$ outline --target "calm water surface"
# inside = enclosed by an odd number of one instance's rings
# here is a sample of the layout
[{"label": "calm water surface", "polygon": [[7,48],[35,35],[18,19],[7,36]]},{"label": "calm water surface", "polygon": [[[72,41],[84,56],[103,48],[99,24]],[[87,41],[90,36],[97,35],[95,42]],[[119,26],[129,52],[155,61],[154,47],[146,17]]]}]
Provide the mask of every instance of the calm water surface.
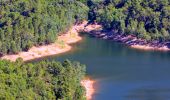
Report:
[{"label": "calm water surface", "polygon": [[170,53],[166,52],[156,52],[152,51],[149,52],[131,49],[121,44],[110,41],[98,39],[96,38],[92,38],[86,35],[83,35],[84,39],[83,41],[77,44],[73,45],[74,49],[73,51],[63,54],[56,56],[51,57],[47,59],[54,60],[58,60],[63,61],[64,59],[68,59],[76,61],[79,61],[87,66],[87,75],[98,81],[95,86],[97,91],[94,96],[93,100],[170,100]]}]

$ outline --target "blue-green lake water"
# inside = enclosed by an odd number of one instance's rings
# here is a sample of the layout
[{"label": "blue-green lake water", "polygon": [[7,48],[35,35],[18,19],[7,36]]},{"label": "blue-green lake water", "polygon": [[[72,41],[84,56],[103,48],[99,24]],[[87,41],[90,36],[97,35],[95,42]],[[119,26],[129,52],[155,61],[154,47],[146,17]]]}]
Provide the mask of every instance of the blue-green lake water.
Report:
[{"label": "blue-green lake water", "polygon": [[44,59],[57,60],[62,61],[65,59],[69,59],[73,61],[79,61],[87,66],[87,75],[93,79],[97,81],[95,85],[96,92],[94,96],[93,95],[93,100],[170,100],[170,52],[162,52],[148,51],[144,51],[132,49],[127,47],[122,44],[113,42],[114,41],[103,40],[96,38],[89,37],[88,35],[83,35],[83,41],[79,43],[73,45],[74,50],[70,52],[47,58],[42,58]]}]

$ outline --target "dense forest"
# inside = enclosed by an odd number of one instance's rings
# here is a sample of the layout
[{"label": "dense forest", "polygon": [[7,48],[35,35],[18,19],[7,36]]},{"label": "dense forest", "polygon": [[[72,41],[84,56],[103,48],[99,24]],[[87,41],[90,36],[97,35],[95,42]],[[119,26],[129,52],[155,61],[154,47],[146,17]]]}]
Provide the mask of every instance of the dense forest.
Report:
[{"label": "dense forest", "polygon": [[80,21],[87,18],[88,9],[89,8],[83,4],[86,2],[79,0],[28,0],[0,0],[0,55],[4,54],[17,53],[22,50],[26,51],[27,50],[34,45],[39,45],[48,44],[53,42],[56,40],[56,36],[60,33],[67,30],[74,22],[79,21]]},{"label": "dense forest", "polygon": [[81,85],[80,82],[84,76],[85,72],[85,66],[77,62],[71,62],[67,60],[62,63],[61,62],[51,61],[42,61],[37,63],[31,64],[33,63],[26,63],[28,64],[22,63],[22,59],[17,59],[17,61],[15,62],[11,62],[3,60],[4,61],[0,61],[0,100],[21,100],[19,99],[26,100],[35,100],[33,99],[40,100],[85,100],[84,89]]},{"label": "dense forest", "polygon": [[[56,40],[57,35],[68,30],[70,26],[77,22],[82,20],[87,19],[88,12],[88,8],[85,1],[81,0],[20,0],[0,0],[0,55],[8,54],[17,53],[21,51],[26,51],[34,45],[42,45],[52,43]],[[4,60],[0,60],[0,100],[13,100],[17,99],[30,100],[36,99],[37,100],[85,100],[85,94],[84,89],[79,82],[83,79],[85,72],[85,66],[77,62],[71,62],[68,60],[64,61],[63,63],[54,61],[43,61],[35,63],[23,63],[22,59],[17,59],[16,62],[12,62]]]},{"label": "dense forest", "polygon": [[95,21],[103,25],[105,29],[112,30],[117,34],[121,34],[126,35],[132,34],[140,38],[142,38],[148,40],[148,41],[153,40],[166,41],[170,39],[170,0],[87,0],[87,5],[89,6],[90,10],[88,16],[89,14],[89,20],[93,22]]}]

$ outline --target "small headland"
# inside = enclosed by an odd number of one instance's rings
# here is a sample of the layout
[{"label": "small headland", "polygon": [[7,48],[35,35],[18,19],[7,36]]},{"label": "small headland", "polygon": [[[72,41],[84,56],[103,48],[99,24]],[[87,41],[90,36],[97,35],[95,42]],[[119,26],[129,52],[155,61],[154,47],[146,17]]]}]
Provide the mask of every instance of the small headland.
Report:
[{"label": "small headland", "polygon": [[94,86],[95,82],[96,81],[89,78],[85,78],[85,79],[81,81],[82,86],[84,87],[86,91],[85,95],[87,100],[92,100],[92,98],[95,92]]}]

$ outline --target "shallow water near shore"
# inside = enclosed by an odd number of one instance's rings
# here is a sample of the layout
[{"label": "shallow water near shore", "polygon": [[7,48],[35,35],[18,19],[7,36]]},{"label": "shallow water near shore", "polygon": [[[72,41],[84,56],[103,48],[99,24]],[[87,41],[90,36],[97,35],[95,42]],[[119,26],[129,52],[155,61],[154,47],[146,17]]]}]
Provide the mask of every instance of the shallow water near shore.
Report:
[{"label": "shallow water near shore", "polygon": [[[170,52],[165,52],[145,51],[132,49],[122,44],[106,40],[96,39],[98,38],[92,38],[85,34],[83,34],[84,40],[79,43],[73,45],[74,50],[70,52],[42,59],[57,60],[63,61],[65,59],[69,59],[75,61],[79,61],[87,66],[87,74],[97,82],[95,86],[96,92],[94,96],[93,95],[93,100],[170,100]],[[35,61],[43,60],[39,59]]]}]

